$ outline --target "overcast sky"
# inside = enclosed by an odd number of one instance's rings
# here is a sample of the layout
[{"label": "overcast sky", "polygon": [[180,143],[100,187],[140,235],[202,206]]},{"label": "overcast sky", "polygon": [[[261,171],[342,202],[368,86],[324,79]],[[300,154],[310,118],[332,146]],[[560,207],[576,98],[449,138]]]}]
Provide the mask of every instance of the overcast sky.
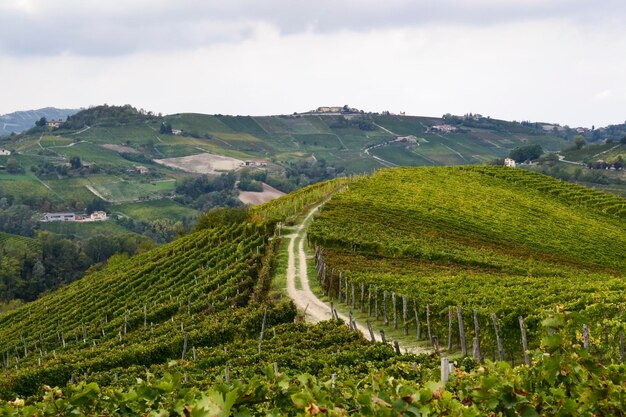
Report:
[{"label": "overcast sky", "polygon": [[324,105],[349,105],[369,111],[388,111],[433,116],[473,112],[504,119],[554,122],[576,126],[599,126],[626,121],[626,2],[617,0],[265,0],[0,0],[0,114],[49,106],[74,108],[100,104],[127,104],[161,113],[185,112],[264,115],[305,111]]}]

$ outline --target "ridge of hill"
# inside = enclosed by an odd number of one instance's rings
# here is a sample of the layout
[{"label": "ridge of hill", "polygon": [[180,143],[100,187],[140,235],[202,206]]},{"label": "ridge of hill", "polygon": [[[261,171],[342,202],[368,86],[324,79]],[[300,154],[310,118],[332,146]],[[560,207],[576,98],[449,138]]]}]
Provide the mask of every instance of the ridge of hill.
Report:
[{"label": "ridge of hill", "polygon": [[33,127],[36,121],[40,120],[43,117],[49,120],[60,120],[65,121],[67,117],[72,115],[78,112],[78,109],[63,109],[52,107],[48,107],[35,110],[19,111],[0,115],[0,137],[14,133],[19,133],[27,130]]},{"label": "ridge of hill", "polygon": [[[591,358],[598,353],[607,364],[620,354],[614,345],[623,329],[622,307],[626,265],[622,255],[625,241],[624,200],[526,171],[482,166],[475,167],[399,168],[379,171],[375,175],[341,179],[313,185],[249,211],[243,223],[239,212],[225,210],[207,214],[199,223],[205,228],[130,259],[115,259],[104,269],[0,316],[1,345],[0,396],[11,403],[0,403],[0,410],[22,415],[52,413],[99,414],[145,414],[165,408],[176,414],[256,415],[308,413],[394,415],[403,410],[474,416],[514,410],[516,414],[534,415],[568,401],[568,409],[596,410],[605,415],[614,413],[623,392],[624,364],[604,365]],[[570,312],[569,323],[559,314],[543,322],[550,332],[528,366],[513,369],[506,363],[479,365],[480,358],[458,358],[458,370],[448,384],[438,382],[440,356],[399,354],[387,344],[369,342],[337,320],[311,325],[300,322],[294,305],[272,289],[272,279],[284,270],[283,225],[300,224],[302,214],[328,199],[310,228],[308,241],[317,243],[322,292],[379,322],[384,319],[391,335],[396,321],[415,334],[417,322],[408,321],[401,305],[416,306],[415,317],[443,342],[447,330],[458,339],[464,324],[459,319],[459,333],[454,332],[451,308],[474,309],[482,330],[477,335],[466,322],[465,337],[478,340],[489,358],[496,340],[501,340],[508,358],[519,363],[527,356],[519,346],[518,314],[525,319],[531,349],[538,347],[545,310],[556,304]],[[586,351],[571,345],[585,322],[593,336]],[[589,401],[587,396],[568,393],[607,386]],[[488,330],[492,312],[497,313],[500,337]],[[43,403],[25,407],[18,397],[43,398]],[[42,386],[70,384],[62,391]],[[360,282],[361,305],[356,301]],[[567,370],[578,373],[569,379]]]}]

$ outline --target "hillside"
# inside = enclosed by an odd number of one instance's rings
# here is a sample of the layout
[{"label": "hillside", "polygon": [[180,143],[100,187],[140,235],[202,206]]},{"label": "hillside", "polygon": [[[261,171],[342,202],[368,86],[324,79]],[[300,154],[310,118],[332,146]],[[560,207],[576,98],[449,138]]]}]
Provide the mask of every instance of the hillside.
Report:
[{"label": "hillside", "polygon": [[25,111],[18,111],[11,113],[0,115],[0,137],[14,133],[19,133],[27,130],[33,127],[36,121],[40,120],[43,117],[49,120],[66,120],[67,117],[80,111],[76,109],[60,109],[52,107],[48,107],[40,109]]},{"label": "hillside", "polygon": [[[573,414],[616,415],[623,394],[624,365],[613,364],[623,319],[615,308],[623,303],[625,263],[623,256],[626,207],[623,199],[525,171],[491,167],[459,167],[451,168],[396,168],[373,175],[316,184],[251,210],[243,222],[240,212],[225,210],[208,214],[199,223],[203,229],[130,259],[120,257],[101,270],[0,317],[0,345],[6,347],[0,379],[1,411],[20,416],[49,413],[140,415],[158,412],[167,414],[218,415],[397,415],[401,413],[475,416],[501,412],[516,415],[550,415],[566,401]],[[439,338],[444,351],[457,367],[449,383],[440,383],[440,354],[399,354],[388,344],[370,342],[337,319],[313,325],[300,322],[304,314],[283,296],[281,276],[291,267],[285,257],[285,240],[322,244],[321,249],[309,247],[309,254],[325,261],[320,292],[327,291],[339,309],[351,308],[358,320],[367,318],[396,338],[393,321],[399,320],[415,338],[416,322],[401,315],[405,294],[422,325]],[[527,361],[533,365],[513,368],[506,362],[479,364],[480,358],[462,358],[455,345],[459,337],[448,311],[454,306],[466,311],[465,338],[479,340],[486,358],[496,357],[489,313],[496,313],[507,362]],[[520,351],[518,315],[525,319],[533,356]],[[593,337],[587,350],[574,345],[584,322]],[[467,311],[475,308],[482,333],[475,334]],[[325,202],[311,225],[301,216]],[[445,349],[446,330],[456,339],[452,348]],[[363,283],[360,306],[356,306],[359,283]],[[299,234],[310,226],[308,240]],[[575,392],[594,393],[592,398]]]},{"label": "hillside", "polygon": [[[237,116],[190,114],[159,115],[129,106],[112,106],[104,105],[82,110],[57,127],[36,126],[21,134],[0,139],[0,147],[8,149],[12,155],[0,155],[0,196],[15,204],[24,204],[33,211],[33,220],[45,212],[82,212],[95,205],[112,214],[107,231],[114,233],[129,231],[142,234],[160,243],[168,241],[181,230],[188,230],[200,213],[215,207],[233,207],[264,200],[317,182],[393,166],[481,164],[506,156],[514,148],[529,143],[540,144],[547,150],[559,151],[569,138],[567,131],[547,132],[542,124],[510,122],[475,116],[433,118],[357,112],[331,114],[314,112],[284,116]],[[89,235],[91,226],[62,227],[55,225],[40,225],[48,230],[73,237]]]},{"label": "hillside", "polygon": [[[412,310],[415,303],[422,321],[426,321],[424,307],[430,305],[432,330],[442,339],[447,333],[449,307],[459,307],[466,311],[476,310],[479,321],[489,323],[492,312],[498,316],[500,325],[510,333],[504,338],[506,352],[520,352],[518,316],[526,318],[534,344],[539,344],[539,324],[544,311],[558,304],[568,310],[580,310],[592,305],[606,304],[606,311],[591,309],[588,314],[615,315],[623,297],[626,260],[623,255],[626,242],[626,200],[526,171],[499,167],[403,168],[382,171],[354,182],[325,205],[309,231],[309,238],[320,246],[327,269],[343,276],[358,288],[363,285],[380,297],[384,291],[408,296]],[[324,293],[337,295],[340,283],[327,278],[322,283]],[[493,334],[481,335],[493,340]]]},{"label": "hillside", "polygon": [[[63,386],[72,381],[94,381],[104,385],[129,385],[148,371],[160,375],[172,370],[170,361],[180,359],[175,370],[185,373],[185,379],[199,386],[217,378],[243,378],[261,374],[272,361],[284,372],[290,374],[302,372],[327,375],[333,372],[346,376],[356,371],[346,366],[356,359],[364,363],[357,374],[366,375],[369,366],[385,367],[417,360],[427,362],[429,358],[397,357],[390,346],[374,346],[336,323],[326,323],[314,328],[293,321],[297,313],[292,304],[269,293],[272,266],[277,241],[268,241],[273,229],[271,224],[250,222],[241,224],[209,219],[210,227],[127,260],[121,258],[109,263],[108,267],[8,313],[0,316],[0,344],[8,349],[2,360],[5,368],[0,375],[2,397],[39,394],[44,384]],[[266,331],[263,343],[259,345],[259,332]],[[422,373],[412,370],[417,377]]]}]

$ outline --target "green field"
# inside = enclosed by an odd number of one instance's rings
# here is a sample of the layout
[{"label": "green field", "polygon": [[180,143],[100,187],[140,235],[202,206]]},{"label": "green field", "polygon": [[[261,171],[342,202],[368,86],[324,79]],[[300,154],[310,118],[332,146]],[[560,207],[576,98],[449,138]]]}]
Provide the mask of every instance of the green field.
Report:
[{"label": "green field", "polygon": [[191,218],[199,216],[199,211],[185,207],[173,201],[164,198],[163,200],[117,205],[113,207],[113,211],[121,213],[136,220],[144,220],[169,219],[174,221],[178,221],[184,218]]},{"label": "green field", "polygon": [[160,198],[165,194],[174,190],[176,184],[174,179],[160,180],[153,181],[137,179],[126,179],[119,177],[113,177],[103,176],[99,177],[88,178],[90,185],[95,189],[107,200],[111,202],[126,202],[140,200],[148,200],[152,198]]}]

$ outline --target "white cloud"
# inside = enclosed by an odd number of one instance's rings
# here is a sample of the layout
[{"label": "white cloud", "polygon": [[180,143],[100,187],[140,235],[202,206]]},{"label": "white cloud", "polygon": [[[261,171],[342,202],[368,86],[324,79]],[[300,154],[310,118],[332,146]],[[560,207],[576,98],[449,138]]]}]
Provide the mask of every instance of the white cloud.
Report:
[{"label": "white cloud", "polygon": [[[506,119],[547,121],[573,125],[601,125],[623,121],[626,104],[626,58],[616,52],[626,50],[626,29],[609,19],[597,26],[577,21],[587,2],[573,1],[568,15],[559,15],[566,1],[554,1],[545,14],[553,17],[533,17],[544,6],[538,1],[529,2],[481,0],[478,9],[471,9],[476,2],[445,0],[416,13],[415,2],[392,0],[384,3],[368,1],[302,3],[297,9],[285,0],[268,3],[276,7],[273,14],[265,2],[204,2],[192,0],[175,4],[167,1],[116,2],[100,2],[60,0],[53,2],[32,1],[35,15],[49,15],[54,7],[73,9],[59,15],[60,23],[48,17],[49,26],[36,37],[8,45],[3,32],[0,37],[0,81],[3,86],[0,113],[45,106],[78,107],[94,104],[130,104],[150,110],[167,113],[187,111],[232,114],[273,114],[308,110],[323,104],[346,104],[374,111],[389,110],[424,115],[474,112]],[[465,17],[457,10],[445,19],[445,6],[457,6],[461,10],[474,10]],[[63,25],[82,17],[86,21],[63,29]],[[484,9],[496,8],[489,16],[477,17]],[[603,100],[593,99],[607,90],[611,92]],[[519,16],[508,16],[511,11],[522,10]],[[357,20],[364,16],[364,24],[358,26]],[[614,13],[614,21],[625,14]]]},{"label": "white cloud", "polygon": [[600,101],[608,99],[611,96],[612,92],[610,89],[606,89],[594,95],[594,99]]}]

